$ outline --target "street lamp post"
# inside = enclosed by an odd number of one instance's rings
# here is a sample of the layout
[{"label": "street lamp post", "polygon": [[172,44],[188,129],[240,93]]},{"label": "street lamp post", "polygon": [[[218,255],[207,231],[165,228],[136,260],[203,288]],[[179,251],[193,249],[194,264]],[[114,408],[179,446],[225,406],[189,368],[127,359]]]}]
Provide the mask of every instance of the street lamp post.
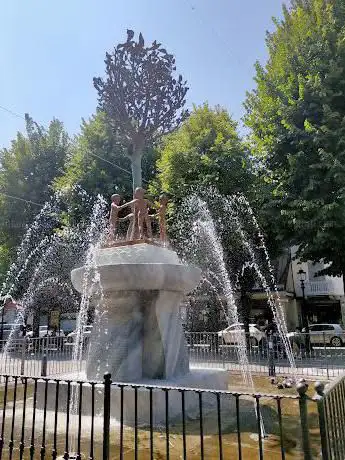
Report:
[{"label": "street lamp post", "polygon": [[301,286],[302,294],[302,306],[301,310],[302,322],[302,326],[304,329],[306,333],[306,348],[307,352],[310,352],[311,347],[310,346],[309,324],[306,312],[306,301],[305,290],[306,272],[302,269],[298,270],[298,274]]}]

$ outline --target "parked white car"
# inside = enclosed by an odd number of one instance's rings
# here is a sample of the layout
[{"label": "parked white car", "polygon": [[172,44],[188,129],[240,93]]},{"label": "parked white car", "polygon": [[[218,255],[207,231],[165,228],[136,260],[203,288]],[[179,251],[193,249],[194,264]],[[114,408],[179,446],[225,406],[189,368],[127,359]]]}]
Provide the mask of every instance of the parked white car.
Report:
[{"label": "parked white car", "polygon": [[[339,324],[314,324],[309,326],[310,342],[313,344],[318,344],[322,345],[324,344],[331,345],[335,347],[341,347],[345,341],[345,332]],[[305,333],[305,328],[301,331]]]},{"label": "parked white car", "polygon": [[[313,324],[309,326],[309,335],[311,344],[315,344],[321,346],[325,345],[329,346],[340,347],[345,344],[345,330],[338,324],[331,324],[326,323],[322,324]],[[304,329],[303,327],[302,332],[291,332],[287,334],[288,338],[291,340],[292,344],[298,346],[301,342],[305,344],[307,336],[305,327]]]},{"label": "parked white car", "polygon": [[[244,334],[244,323],[238,323],[237,324],[233,324],[229,326],[225,329],[219,332],[218,333],[218,337],[223,340],[224,344],[234,344],[239,343],[240,339],[240,334]],[[249,324],[250,343],[254,346],[258,345],[266,337],[265,333],[258,328],[256,324]]]},{"label": "parked white car", "polygon": [[[91,334],[93,327],[92,325],[86,325],[85,327],[84,325],[83,336],[84,338],[88,338],[92,335]],[[73,343],[75,340],[77,333],[77,331],[74,331],[67,335],[67,343]]]},{"label": "parked white car", "polygon": [[[61,337],[65,337],[65,334],[63,330],[61,329],[56,331],[54,336],[53,331],[54,330],[47,328],[49,327],[45,325],[43,326],[39,326],[39,338],[50,337],[50,336]],[[26,334],[26,337],[31,338],[33,337],[33,331],[31,331]]]},{"label": "parked white car", "polygon": [[25,325],[22,323],[18,323],[10,324],[4,323],[2,326],[0,322],[0,329],[2,329],[2,334],[0,331],[0,335],[2,335],[2,339],[4,342],[8,340],[9,337],[12,333],[12,338],[15,340],[22,337],[22,327]]}]

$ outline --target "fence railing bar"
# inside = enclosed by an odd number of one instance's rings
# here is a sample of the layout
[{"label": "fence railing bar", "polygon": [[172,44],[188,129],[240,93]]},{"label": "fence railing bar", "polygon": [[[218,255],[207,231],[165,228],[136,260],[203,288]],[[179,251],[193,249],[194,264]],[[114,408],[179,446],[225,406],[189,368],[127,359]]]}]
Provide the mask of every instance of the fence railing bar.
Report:
[{"label": "fence railing bar", "polygon": [[242,452],[241,433],[240,413],[240,396],[239,394],[235,394],[236,402],[236,415],[237,435],[238,455],[238,460],[242,460]]},{"label": "fence railing bar", "polygon": [[217,414],[218,434],[218,442],[219,456],[219,460],[223,460],[222,435],[222,429],[221,410],[221,405],[220,396],[217,392],[216,394],[217,408]]},{"label": "fence railing bar", "polygon": [[344,457],[345,459],[345,383],[343,379],[340,383],[340,393],[341,413],[341,435],[343,446],[343,451]]},{"label": "fence railing bar", "polygon": [[27,378],[25,377],[21,380],[24,381],[24,384],[23,403],[22,420],[21,438],[20,441],[20,460],[24,459],[23,458],[25,446],[25,426],[26,414],[27,394]]},{"label": "fence railing bar", "polygon": [[89,460],[94,460],[94,427],[95,407],[95,383],[91,383],[91,423],[90,442],[90,447]]},{"label": "fence railing bar", "polygon": [[124,440],[124,392],[124,387],[120,385],[120,460],[123,460]]},{"label": "fence railing bar", "polygon": [[69,434],[70,414],[70,408],[71,388],[71,381],[67,381],[67,391],[66,412],[66,421],[65,442],[65,447],[64,458],[69,458]]},{"label": "fence railing bar", "polygon": [[284,444],[283,425],[282,417],[281,398],[279,397],[276,398],[277,404],[277,411],[278,415],[279,431],[280,442],[281,458],[283,460],[285,460],[285,451]]},{"label": "fence railing bar", "polygon": [[185,392],[184,390],[180,390],[181,397],[182,413],[182,438],[183,446],[182,444],[183,450],[183,460],[186,460],[187,458],[187,453],[186,434],[186,425],[185,406]]},{"label": "fence railing bar", "polygon": [[339,460],[343,458],[342,456],[341,445],[341,439],[340,422],[341,424],[339,413],[339,404],[338,400],[339,384],[331,394],[332,405],[334,409],[333,414],[334,421],[335,435],[335,450],[337,457]]},{"label": "fence railing bar", "polygon": [[46,449],[45,445],[46,433],[46,426],[47,408],[48,388],[48,381],[45,381],[44,400],[43,422],[42,435],[42,441],[40,453],[41,455],[41,460],[44,460],[45,456]]},{"label": "fence railing bar", "polygon": [[203,421],[203,417],[202,398],[202,392],[200,392],[198,393],[199,405],[199,421],[200,441],[200,451],[201,459],[203,460],[204,458],[204,448]]},{"label": "fence railing bar", "polygon": [[154,455],[153,436],[153,392],[152,388],[149,388],[149,419],[150,439],[149,437],[150,445],[150,460],[152,460],[154,459]]},{"label": "fence railing bar", "polygon": [[110,410],[111,400],[111,377],[110,373],[105,373],[104,376],[103,390],[104,392],[103,416],[103,460],[110,460],[110,420],[111,414]]},{"label": "fence railing bar", "polygon": [[34,394],[33,405],[32,426],[31,432],[30,453],[30,460],[34,460],[35,448],[35,432],[36,412],[37,399],[38,379],[34,377]]},{"label": "fence railing bar", "polygon": [[169,460],[170,456],[170,445],[169,426],[169,394],[168,390],[164,389],[165,397],[165,425],[166,445],[166,460]]},{"label": "fence railing bar", "polygon": [[258,438],[259,458],[261,460],[263,460],[263,454],[262,433],[261,413],[260,401],[260,397],[256,396],[255,398],[256,404],[256,414],[257,424]]},{"label": "fence railing bar", "polygon": [[18,380],[18,376],[14,377],[14,387],[13,400],[12,417],[11,432],[10,436],[9,449],[9,460],[12,460],[14,445],[14,431],[15,427],[16,407],[17,390]]},{"label": "fence railing bar", "polygon": [[134,389],[134,460],[138,460],[138,389],[136,386]]},{"label": "fence railing bar", "polygon": [[0,460],[2,459],[2,455],[4,443],[4,432],[6,415],[7,403],[7,402],[8,382],[9,378],[8,376],[5,376],[5,384],[3,401],[3,405],[2,424],[1,429],[0,448]]},{"label": "fence railing bar", "polygon": [[52,459],[54,460],[56,459],[58,454],[57,451],[57,438],[58,418],[59,397],[59,394],[60,384],[59,380],[55,380],[55,386],[56,384],[55,393],[55,404],[54,425],[53,442]]},{"label": "fence railing bar", "polygon": [[301,427],[302,433],[302,441],[304,457],[304,460],[312,460],[311,445],[310,447],[309,428],[308,409],[307,405],[308,397],[306,394],[308,387],[305,382],[301,382],[297,384],[296,388],[300,396],[299,400],[300,418]]},{"label": "fence railing bar", "polygon": [[83,397],[83,382],[79,382],[79,390],[78,411],[78,424],[77,445],[77,451],[76,460],[81,460],[81,439],[82,421],[82,417]]},{"label": "fence railing bar", "polygon": [[341,381],[338,386],[337,390],[335,393],[336,409],[336,413],[338,428],[338,442],[340,454],[343,458],[345,458],[345,454],[344,453],[345,449],[344,440],[344,412],[342,392],[342,381]]}]

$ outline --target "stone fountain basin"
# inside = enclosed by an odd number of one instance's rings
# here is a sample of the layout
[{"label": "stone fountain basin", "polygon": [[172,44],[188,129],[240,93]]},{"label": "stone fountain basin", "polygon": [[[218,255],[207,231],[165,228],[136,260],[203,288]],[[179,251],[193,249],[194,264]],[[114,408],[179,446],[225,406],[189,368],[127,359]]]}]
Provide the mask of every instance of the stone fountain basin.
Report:
[{"label": "stone fountain basin", "polygon": [[94,267],[78,267],[71,272],[73,286],[79,291],[83,292],[83,285],[87,282],[95,301],[100,294],[99,285],[92,281],[95,277],[94,268],[97,270],[103,296],[97,307],[90,343],[86,372],[88,380],[97,380],[108,370],[115,381],[139,382],[143,379],[167,379],[184,376],[189,372],[189,363],[187,347],[179,313],[179,308],[185,294],[193,290],[200,280],[201,270],[195,267],[182,264],[175,252],[167,248],[143,242],[136,244],[99,249],[94,253]]},{"label": "stone fountain basin", "polygon": [[[129,264],[107,265],[96,266],[99,273],[103,291],[155,290],[176,291],[184,293],[190,292],[198,284],[200,277],[200,269],[193,267],[180,265],[159,263],[133,263]],[[74,287],[80,292],[82,291],[82,284],[85,271],[85,267],[81,267],[73,270],[71,276]]]},{"label": "stone fountain basin", "polygon": [[[103,291],[157,290],[174,291],[180,292],[185,294],[193,290],[200,280],[201,271],[198,267],[182,265],[176,253],[170,249],[145,243],[141,244],[110,248],[99,249],[96,253],[95,258],[95,264],[99,273]],[[82,292],[84,275],[87,268],[84,266],[73,270],[71,274],[72,283],[79,292]]]}]

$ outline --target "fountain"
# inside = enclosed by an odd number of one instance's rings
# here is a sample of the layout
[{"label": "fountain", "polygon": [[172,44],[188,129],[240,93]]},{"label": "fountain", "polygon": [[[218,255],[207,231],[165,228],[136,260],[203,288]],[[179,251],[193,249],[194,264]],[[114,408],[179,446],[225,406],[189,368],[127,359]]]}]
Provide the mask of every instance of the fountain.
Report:
[{"label": "fountain", "polygon": [[[175,252],[167,247],[165,232],[165,207],[161,205],[159,213],[161,234],[161,238],[158,242],[151,238],[150,223],[147,219],[145,232],[143,213],[148,212],[148,207],[141,188],[141,197],[133,200],[130,204],[134,209],[130,224],[130,240],[113,240],[112,234],[104,247],[95,248],[93,256],[101,290],[102,301],[98,298],[100,294],[91,292],[92,300],[98,304],[90,345],[86,371],[87,380],[100,380],[106,371],[110,373],[114,381],[130,383],[210,389],[226,389],[226,373],[222,371],[214,371],[190,370],[187,346],[179,314],[179,307],[185,294],[193,290],[200,281],[201,272],[199,268],[182,264]],[[82,294],[84,287],[84,282],[88,267],[85,265],[73,270],[71,276],[74,287]],[[155,418],[156,422],[164,420],[165,414],[164,394],[158,393],[154,395]],[[148,421],[149,404],[141,398],[138,419]],[[111,231],[115,231],[118,221],[118,215],[114,213],[114,207],[122,208],[113,202],[111,213]],[[133,415],[131,394],[125,400],[124,414]],[[114,395],[112,412],[115,417],[119,416],[119,406],[118,395]],[[170,397],[169,415],[174,417],[174,398]],[[186,402],[190,413],[193,405],[198,409],[198,402],[196,397],[194,401]],[[175,413],[180,413],[180,401]],[[142,210],[136,216],[137,208]],[[138,196],[138,188],[133,196]]]},{"label": "fountain", "polygon": [[[196,194],[190,196],[181,207],[185,206],[189,212],[188,229],[180,239],[185,251],[185,259],[178,256],[167,241],[165,215],[168,198],[161,196],[156,216],[150,216],[148,211],[154,207],[144,196],[144,189],[136,189],[132,202],[120,205],[121,197],[113,194],[107,237],[103,227],[104,201],[100,196],[94,205],[90,225],[82,237],[83,249],[88,245],[84,264],[72,270],[71,279],[74,286],[82,295],[73,357],[76,372],[60,375],[59,410],[63,412],[70,409],[72,421],[78,417],[80,396],[78,381],[93,382],[82,386],[82,415],[90,415],[93,397],[95,414],[102,415],[104,394],[103,375],[109,372],[113,381],[128,384],[122,387],[114,385],[111,390],[111,416],[129,425],[138,423],[144,425],[150,422],[156,425],[166,422],[167,412],[170,421],[181,416],[181,391],[169,391],[169,399],[159,387],[223,390],[228,387],[228,374],[223,370],[190,369],[188,350],[179,314],[179,307],[185,294],[193,291],[202,277],[220,294],[224,315],[230,323],[238,323],[237,307],[233,293],[233,280],[227,270],[217,227],[218,222],[209,210],[215,208]],[[32,298],[37,289],[53,280],[50,268],[55,259],[58,248],[64,246],[64,235],[57,234],[52,237],[45,236],[28,256],[24,257],[29,247],[29,237],[22,243],[18,265],[12,267],[6,285],[9,293],[25,271],[31,259],[42,253],[31,277],[28,289],[23,298],[24,307],[30,308]],[[228,217],[227,226],[246,251],[246,263],[254,267],[265,290],[281,334],[285,337],[286,327],[281,309],[270,292],[273,276],[267,281],[259,266],[260,258],[246,233],[235,209],[241,201],[233,202],[210,192],[216,201],[216,208],[224,209]],[[56,404],[56,382],[38,382],[37,409],[55,410]],[[244,381],[249,388],[254,389],[243,336],[236,347]],[[95,318],[87,355],[86,369],[82,371],[85,355],[83,331],[91,304],[95,309]],[[199,417],[200,403],[197,393],[187,392],[184,404],[189,418]],[[151,220],[158,216],[160,230],[158,239],[152,237]],[[203,408],[207,411],[207,405],[214,408],[214,394],[203,394]],[[121,221],[128,222],[127,237],[120,239],[118,228]],[[157,386],[157,391],[139,391],[146,385]],[[131,212],[120,219],[120,210],[130,208]],[[295,366],[287,343],[286,349],[292,366]],[[266,250],[260,236],[265,258],[269,261]],[[155,411],[150,413],[150,397]],[[54,284],[62,282],[57,277]]]},{"label": "fountain", "polygon": [[[166,219],[167,197],[161,196],[156,216],[149,215],[149,210],[155,207],[145,197],[143,188],[137,188],[131,202],[120,205],[120,195],[113,195],[107,236],[103,227],[104,201],[100,196],[94,205],[90,224],[85,234],[71,231],[78,236],[79,250],[88,246],[84,263],[71,271],[71,280],[74,288],[82,294],[73,356],[74,372],[60,374],[58,380],[36,380],[37,391],[35,402],[36,415],[52,422],[54,411],[59,414],[54,420],[66,420],[70,450],[80,452],[76,435],[82,423],[85,430],[92,418],[98,433],[102,434],[105,410],[106,385],[103,380],[109,383],[109,373],[116,384],[110,386],[110,404],[111,426],[134,426],[134,434],[141,427],[154,427],[159,432],[161,426],[181,426],[182,415],[189,420],[199,419],[201,424],[205,414],[214,411],[216,401],[219,420],[237,412],[234,400],[219,392],[217,402],[213,390],[226,390],[228,386],[228,372],[215,369],[190,369],[189,354],[178,310],[184,296],[195,289],[201,278],[214,290],[229,324],[239,322],[234,292],[234,273],[229,272],[218,231],[224,224],[245,251],[244,264],[254,268],[265,291],[292,367],[294,363],[289,343],[286,339],[286,326],[266,248],[254,216],[250,210],[245,214],[242,208],[251,209],[243,198],[228,199],[209,192],[216,202],[216,208],[226,212],[227,219],[215,219],[212,205],[197,194],[190,196],[180,207],[186,206],[188,217],[180,243],[184,248],[182,257],[172,250],[166,236]],[[19,249],[17,263],[12,266],[3,288],[8,294],[12,291],[33,260],[37,260],[27,290],[22,299],[24,307],[30,310],[36,291],[51,283],[68,288],[55,272],[51,274],[51,266],[55,264],[58,253],[70,236],[63,233],[43,236],[30,253],[30,231]],[[244,336],[239,329],[239,340],[235,346],[244,384],[255,394]],[[257,420],[261,437],[265,436],[263,417],[256,401],[254,407],[241,407],[241,419]],[[95,317],[84,371],[85,347],[83,332],[91,305],[95,310]],[[259,246],[254,244],[238,214],[248,215],[259,236]],[[150,223],[155,216],[159,219],[159,238],[154,238]],[[128,222],[127,236],[121,239],[118,232],[119,222]],[[263,254],[269,277],[262,272],[258,248]],[[125,217],[120,217],[120,211],[126,208],[132,209]],[[38,228],[43,210],[34,223],[33,229]],[[52,205],[46,205],[43,211],[51,213]],[[81,458],[77,455],[69,454],[67,458]],[[6,353],[11,340],[12,334],[5,348]],[[240,213],[235,207],[242,206]]]}]

